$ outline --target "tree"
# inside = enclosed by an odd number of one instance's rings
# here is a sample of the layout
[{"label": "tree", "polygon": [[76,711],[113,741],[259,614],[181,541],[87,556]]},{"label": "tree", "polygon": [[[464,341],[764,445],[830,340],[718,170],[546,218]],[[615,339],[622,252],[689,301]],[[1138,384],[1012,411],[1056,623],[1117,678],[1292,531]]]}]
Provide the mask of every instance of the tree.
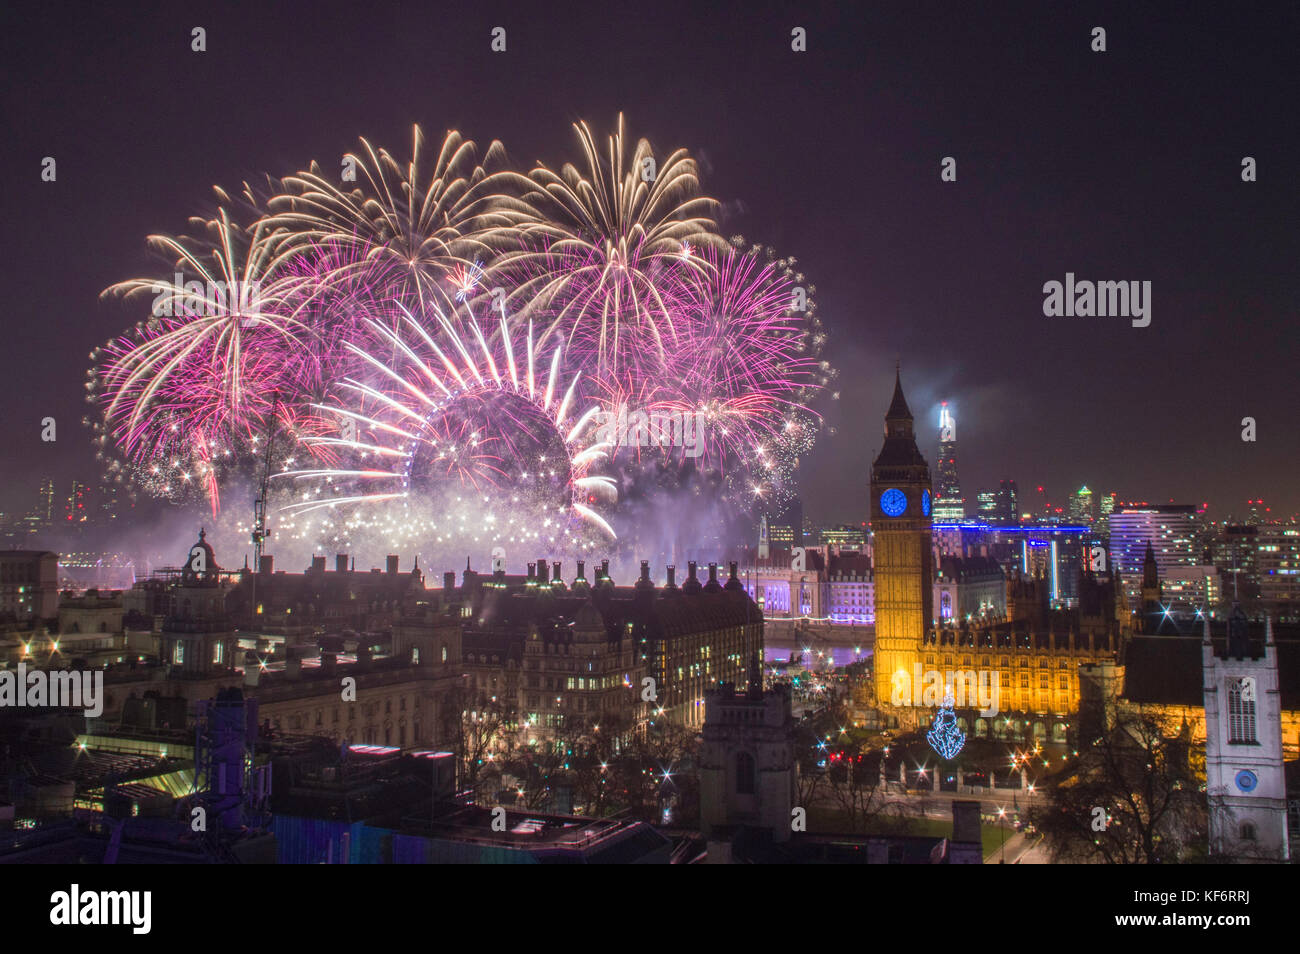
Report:
[{"label": "tree", "polygon": [[1166,736],[1160,715],[1140,710],[1117,714],[1113,727],[1080,747],[1079,754],[1046,781],[1045,805],[1028,810],[1024,817],[1042,832],[1055,861],[1124,864],[1182,863],[1202,858],[1207,840],[1207,817],[1204,798],[1189,761],[1190,741],[1187,731],[1173,737]]},{"label": "tree", "polygon": [[498,751],[510,751],[517,729],[515,709],[503,701],[490,698],[484,693],[462,685],[452,692],[450,710],[459,714],[456,727],[457,737],[456,749],[461,765],[463,785],[478,794],[482,770]]}]

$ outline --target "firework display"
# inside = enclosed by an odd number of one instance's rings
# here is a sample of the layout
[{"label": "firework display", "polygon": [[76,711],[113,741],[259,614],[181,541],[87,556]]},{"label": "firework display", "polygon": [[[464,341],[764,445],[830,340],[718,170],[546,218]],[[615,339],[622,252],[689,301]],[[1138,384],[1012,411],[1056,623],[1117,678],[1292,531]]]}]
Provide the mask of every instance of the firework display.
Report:
[{"label": "firework display", "polygon": [[136,306],[152,295],[152,309],[132,329],[94,350],[87,384],[100,455],[108,469],[155,496],[205,498],[216,518],[229,487],[256,474],[265,440],[271,439],[274,505],[279,532],[319,546],[376,535],[391,545],[429,546],[537,541],[574,552],[616,539],[650,516],[649,502],[679,496],[722,498],[735,510],[794,494],[798,459],[813,446],[821,421],[813,406],[833,378],[811,286],[792,260],[716,231],[713,200],[701,195],[695,163],[683,149],[659,156],[645,139],[628,148],[621,117],[604,150],[586,123],[575,124],[583,162],[514,173],[498,141],[483,151],[453,131],[431,152],[417,126],[407,162],[365,140],[333,176],[318,162],[233,201],[221,190],[213,217],[196,221],[201,238],[150,237],[171,267],[165,278],[124,281],[104,292]]},{"label": "firework display", "polygon": [[575,125],[584,156],[582,169],[566,163],[558,174],[542,165],[530,172],[530,188],[523,197],[523,214],[509,231],[506,249],[489,271],[513,287],[506,302],[525,317],[544,316],[549,322],[548,333],[564,334],[570,345],[579,340],[582,353],[602,372],[647,368],[642,355],[661,360],[681,343],[675,323],[679,285],[701,278],[705,268],[694,253],[697,247],[719,242],[711,216],[717,202],[700,195],[696,165],[682,149],[657,162],[649,142],[641,139],[628,157],[621,116],[616,134],[609,139],[606,159],[586,122]]}]

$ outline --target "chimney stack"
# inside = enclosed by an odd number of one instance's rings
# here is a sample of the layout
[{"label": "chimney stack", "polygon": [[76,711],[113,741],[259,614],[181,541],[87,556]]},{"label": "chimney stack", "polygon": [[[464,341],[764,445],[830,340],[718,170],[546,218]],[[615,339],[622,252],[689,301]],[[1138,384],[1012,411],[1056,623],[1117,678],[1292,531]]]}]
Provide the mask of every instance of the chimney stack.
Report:
[{"label": "chimney stack", "polygon": [[399,570],[399,556],[395,555],[387,555],[387,573],[389,574],[396,575]]},{"label": "chimney stack", "polygon": [[265,554],[260,557],[260,561],[258,570],[259,574],[264,574],[271,575],[274,571],[274,559],[272,555]]},{"label": "chimney stack", "polygon": [[453,590],[455,585],[455,575],[454,571],[448,571],[443,574],[444,590],[449,591]]},{"label": "chimney stack", "polygon": [[547,561],[543,558],[537,562],[537,581],[539,585],[546,585],[548,582],[548,574]]},{"label": "chimney stack", "polygon": [[704,588],[706,592],[716,592],[721,590],[721,585],[718,581],[717,570],[718,572],[718,566],[716,562],[709,562],[709,578]]},{"label": "chimney stack", "polygon": [[702,588],[697,576],[697,565],[696,561],[692,560],[688,562],[688,577],[682,587],[682,593],[689,595],[698,594]]},{"label": "chimney stack", "polygon": [[348,567],[348,556],[344,553],[336,554],[336,572],[341,573],[346,572]]},{"label": "chimney stack", "polygon": [[325,573],[326,558],[323,556],[312,556],[311,571],[316,572]]},{"label": "chimney stack", "polygon": [[635,588],[639,598],[652,596],[655,588],[650,576],[649,563],[647,559],[640,561],[640,576],[635,584]]}]

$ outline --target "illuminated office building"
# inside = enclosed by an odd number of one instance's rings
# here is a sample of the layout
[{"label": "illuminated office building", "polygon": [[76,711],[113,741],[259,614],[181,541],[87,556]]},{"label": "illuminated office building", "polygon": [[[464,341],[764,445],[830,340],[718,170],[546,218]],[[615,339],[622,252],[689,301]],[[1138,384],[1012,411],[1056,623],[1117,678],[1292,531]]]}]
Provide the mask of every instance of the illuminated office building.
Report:
[{"label": "illuminated office building", "polygon": [[1095,519],[1093,495],[1092,491],[1085,485],[1078,490],[1071,498],[1069,510],[1069,517],[1071,524],[1092,526]]},{"label": "illuminated office building", "polygon": [[955,419],[946,402],[941,403],[940,417],[939,454],[937,465],[937,484],[933,510],[934,520],[947,522],[960,521],[965,518],[965,509],[957,471],[956,454]]},{"label": "illuminated office building", "polygon": [[1163,505],[1133,504],[1122,507],[1110,516],[1110,557],[1124,584],[1125,594],[1133,607],[1139,598],[1144,556],[1148,543],[1152,548],[1161,579],[1167,579],[1172,571],[1202,564],[1201,554],[1197,546],[1197,521],[1195,508],[1191,505]]}]

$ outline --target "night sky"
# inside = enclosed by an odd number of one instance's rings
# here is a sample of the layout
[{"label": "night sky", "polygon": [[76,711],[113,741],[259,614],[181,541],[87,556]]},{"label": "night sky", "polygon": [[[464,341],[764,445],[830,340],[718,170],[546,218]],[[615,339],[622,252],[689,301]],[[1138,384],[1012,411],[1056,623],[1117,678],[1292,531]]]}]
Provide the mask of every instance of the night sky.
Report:
[{"label": "night sky", "polygon": [[[407,156],[414,122],[436,143],[450,127],[481,143],[500,138],[518,168],[579,158],[571,123],[586,118],[603,138],[623,110],[631,136],[648,138],[660,153],[684,145],[700,160],[704,191],[724,202],[723,235],[739,233],[796,257],[813,282],[842,396],[826,413],[835,429],[804,462],[806,514],[819,522],[864,520],[869,460],[878,446],[896,358],[933,467],[939,399],[956,409],[960,472],[966,496],[1009,475],[1025,490],[1043,483],[1056,501],[1081,484],[1128,499],[1208,503],[1215,519],[1255,496],[1288,513],[1300,509],[1295,398],[1300,207],[1297,60],[1300,18],[1296,4],[1076,4],[703,4],[310,3],[190,4],[6,4],[0,29],[4,66],[4,361],[0,508],[26,512],[41,476],[95,480],[82,383],[89,350],[144,315],[97,297],[113,281],[163,272],[144,245],[149,232],[183,233],[188,216],[211,211],[211,185],[292,172],[319,158],[328,169],[363,136]],[[1072,272],[1080,279],[1151,281],[1152,325],[1135,329],[1126,318],[1045,318],[1042,285]],[[40,442],[40,418],[58,419],[57,443]],[[207,28],[207,53],[190,52],[191,27]],[[791,27],[808,29],[808,52],[790,51]],[[489,51],[491,28],[507,28],[507,53]],[[939,181],[943,156],[957,158],[957,183]],[[1258,182],[1241,182],[1241,157],[1257,159]],[[57,158],[57,183],[41,182],[41,158]],[[1107,29],[1107,53],[1090,51],[1092,27]],[[1240,440],[1244,416],[1257,419],[1258,442]]]}]

